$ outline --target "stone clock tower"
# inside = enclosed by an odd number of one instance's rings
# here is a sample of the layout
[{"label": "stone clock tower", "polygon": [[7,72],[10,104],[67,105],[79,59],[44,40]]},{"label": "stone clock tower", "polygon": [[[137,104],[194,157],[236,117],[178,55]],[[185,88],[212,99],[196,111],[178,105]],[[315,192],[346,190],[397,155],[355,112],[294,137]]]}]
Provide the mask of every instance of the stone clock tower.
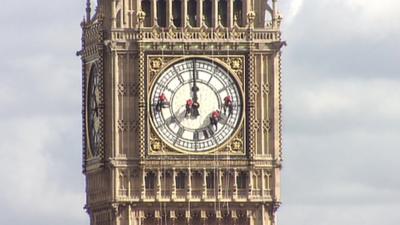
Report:
[{"label": "stone clock tower", "polygon": [[94,5],[87,0],[87,16],[82,23],[82,48],[78,53],[82,58],[83,114],[83,169],[86,179],[86,209],[90,217],[90,225],[277,225],[275,213],[280,204],[281,138],[281,50],[282,45],[280,29],[281,18],[277,10],[277,0],[98,0]]}]

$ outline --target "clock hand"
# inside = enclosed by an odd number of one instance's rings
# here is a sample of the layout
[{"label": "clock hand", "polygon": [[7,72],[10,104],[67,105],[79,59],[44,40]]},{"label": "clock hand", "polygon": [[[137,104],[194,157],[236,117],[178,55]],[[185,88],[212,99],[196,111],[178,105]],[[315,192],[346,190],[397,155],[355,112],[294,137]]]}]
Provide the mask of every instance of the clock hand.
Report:
[{"label": "clock hand", "polygon": [[193,75],[192,73],[193,79],[192,94],[192,98],[193,102],[196,102],[196,104],[198,100],[197,91],[199,91],[199,89],[196,85],[196,76],[197,70],[195,65],[196,61],[194,58],[193,63]]}]

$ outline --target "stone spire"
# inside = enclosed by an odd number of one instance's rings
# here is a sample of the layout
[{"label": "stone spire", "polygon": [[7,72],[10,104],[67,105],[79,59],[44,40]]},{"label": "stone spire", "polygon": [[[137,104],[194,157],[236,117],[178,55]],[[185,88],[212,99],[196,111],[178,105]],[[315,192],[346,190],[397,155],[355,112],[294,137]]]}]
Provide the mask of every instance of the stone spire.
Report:
[{"label": "stone spire", "polygon": [[86,0],[86,21],[90,21],[91,15],[91,4],[90,0]]}]

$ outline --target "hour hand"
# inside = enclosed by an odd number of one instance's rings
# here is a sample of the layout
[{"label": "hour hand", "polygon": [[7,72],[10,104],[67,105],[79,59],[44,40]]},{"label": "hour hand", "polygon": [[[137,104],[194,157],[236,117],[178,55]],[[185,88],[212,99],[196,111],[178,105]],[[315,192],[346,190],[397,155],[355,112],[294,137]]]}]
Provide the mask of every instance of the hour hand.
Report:
[{"label": "hour hand", "polygon": [[196,60],[193,60],[193,71],[192,75],[193,81],[193,85],[191,91],[192,89],[192,98],[194,102],[197,102],[198,98],[197,95],[197,91],[198,93],[199,89],[196,84],[197,71],[196,66]]}]

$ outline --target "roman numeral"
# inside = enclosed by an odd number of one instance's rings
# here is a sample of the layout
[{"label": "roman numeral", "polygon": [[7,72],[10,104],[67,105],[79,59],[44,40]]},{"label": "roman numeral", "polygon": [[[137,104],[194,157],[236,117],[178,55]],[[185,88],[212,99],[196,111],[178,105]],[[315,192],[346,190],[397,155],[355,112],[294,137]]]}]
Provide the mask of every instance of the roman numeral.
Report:
[{"label": "roman numeral", "polygon": [[174,145],[178,140],[178,139],[182,137],[184,130],[184,128],[180,127],[177,133],[176,134],[176,138],[174,142]]},{"label": "roman numeral", "polygon": [[198,131],[195,131],[193,134],[193,139],[194,141],[198,141],[199,139],[199,135]]}]

